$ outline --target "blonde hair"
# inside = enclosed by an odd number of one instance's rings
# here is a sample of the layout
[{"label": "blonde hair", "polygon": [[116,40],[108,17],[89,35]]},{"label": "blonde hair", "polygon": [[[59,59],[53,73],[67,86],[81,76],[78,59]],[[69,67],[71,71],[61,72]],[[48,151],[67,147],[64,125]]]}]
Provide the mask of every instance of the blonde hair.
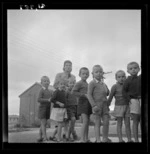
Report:
[{"label": "blonde hair", "polygon": [[131,62],[127,65],[127,69],[129,69],[129,66],[134,64],[139,68],[140,68],[138,63],[136,62]]},{"label": "blonde hair", "polygon": [[45,78],[49,80],[50,81],[49,77],[47,76],[42,76],[41,78],[41,82],[42,82],[44,78],[45,80]]},{"label": "blonde hair", "polygon": [[115,73],[115,77],[117,80],[117,74],[120,72],[124,73],[125,77],[126,76],[125,72],[123,70],[119,70]]},{"label": "blonde hair", "polygon": [[[103,69],[101,65],[94,65],[92,69],[92,76],[93,74],[94,68],[97,67],[99,67],[103,72]],[[93,77],[94,77],[94,76],[93,75]]]},{"label": "blonde hair", "polygon": [[83,70],[87,70],[89,73],[89,69],[85,67],[81,67],[83,68],[80,68],[79,73],[79,77],[81,74],[82,69]]}]

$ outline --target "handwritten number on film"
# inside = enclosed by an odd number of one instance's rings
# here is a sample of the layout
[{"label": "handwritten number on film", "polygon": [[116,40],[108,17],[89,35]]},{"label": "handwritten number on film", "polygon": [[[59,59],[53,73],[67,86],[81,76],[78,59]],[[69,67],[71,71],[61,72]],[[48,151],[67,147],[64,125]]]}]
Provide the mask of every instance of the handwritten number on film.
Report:
[{"label": "handwritten number on film", "polygon": [[44,9],[45,8],[45,4],[41,3],[43,4],[33,5],[20,5],[20,10],[27,9],[37,9],[35,10],[40,9]]}]

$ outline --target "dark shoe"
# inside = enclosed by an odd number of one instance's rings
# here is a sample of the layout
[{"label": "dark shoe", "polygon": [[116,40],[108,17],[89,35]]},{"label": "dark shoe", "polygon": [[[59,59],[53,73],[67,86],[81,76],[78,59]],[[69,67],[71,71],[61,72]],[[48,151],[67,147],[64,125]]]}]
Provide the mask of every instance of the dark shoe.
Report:
[{"label": "dark shoe", "polygon": [[37,138],[37,142],[40,142],[38,143],[43,142],[43,138],[39,138],[38,140]]},{"label": "dark shoe", "polygon": [[126,142],[128,143],[134,143],[134,141],[132,140],[130,141]]},{"label": "dark shoe", "polygon": [[109,143],[113,142],[109,139],[101,141],[104,143]]},{"label": "dark shoe", "polygon": [[64,141],[62,140],[58,141],[60,140],[55,141],[58,143],[64,143]]},{"label": "dark shoe", "polygon": [[88,143],[92,143],[89,139],[85,142]]},{"label": "dark shoe", "polygon": [[101,143],[101,141],[94,140],[96,141],[93,143]]},{"label": "dark shoe", "polygon": [[78,140],[78,136],[75,134],[72,135],[74,140]]},{"label": "dark shoe", "polygon": [[56,137],[51,137],[50,135],[49,140],[56,141],[57,140]]},{"label": "dark shoe", "polygon": [[63,139],[66,139],[66,135],[64,133],[63,135]]},{"label": "dark shoe", "polygon": [[123,140],[118,143],[125,143],[125,141]]},{"label": "dark shoe", "polygon": [[43,139],[42,143],[43,142],[48,142],[48,139]]},{"label": "dark shoe", "polygon": [[109,139],[107,139],[109,143],[113,141],[112,140],[108,138]]}]

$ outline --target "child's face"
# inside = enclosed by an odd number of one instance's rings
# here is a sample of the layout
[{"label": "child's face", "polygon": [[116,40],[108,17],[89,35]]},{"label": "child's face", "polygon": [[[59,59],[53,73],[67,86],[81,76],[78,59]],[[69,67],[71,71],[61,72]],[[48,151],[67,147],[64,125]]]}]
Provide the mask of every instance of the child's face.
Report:
[{"label": "child's face", "polygon": [[65,63],[64,67],[64,71],[69,72],[73,71],[72,70],[72,64],[70,63]]},{"label": "child's face", "polygon": [[43,78],[41,82],[42,86],[46,88],[48,88],[49,84],[50,84],[50,80],[47,78]]},{"label": "child's face", "polygon": [[123,84],[126,78],[125,73],[121,72],[118,72],[116,76],[116,80],[121,84]]},{"label": "child's face", "polygon": [[65,90],[65,83],[63,82],[62,81],[59,85],[59,89],[64,90]]},{"label": "child's face", "polygon": [[93,70],[93,77],[100,81],[103,77],[103,73],[104,75],[103,70],[103,69],[99,67],[95,67]]},{"label": "child's face", "polygon": [[71,91],[74,86],[74,82],[70,82],[68,83],[69,89],[69,91],[70,89]]},{"label": "child's face", "polygon": [[86,81],[86,80],[89,76],[89,71],[84,69],[82,69],[80,73],[80,76],[82,80]]},{"label": "child's face", "polygon": [[135,64],[131,64],[133,65],[129,65],[128,68],[128,72],[129,74],[135,76],[133,75],[137,75],[140,70],[140,68]]}]

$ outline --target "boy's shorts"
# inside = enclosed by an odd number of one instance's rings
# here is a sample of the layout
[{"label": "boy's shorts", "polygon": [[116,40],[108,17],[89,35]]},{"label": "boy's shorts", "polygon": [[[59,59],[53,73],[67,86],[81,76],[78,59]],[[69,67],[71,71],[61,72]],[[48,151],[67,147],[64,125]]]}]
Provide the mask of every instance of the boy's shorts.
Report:
[{"label": "boy's shorts", "polygon": [[38,111],[38,118],[41,119],[49,119],[50,117],[50,105],[40,105]]},{"label": "boy's shorts", "polygon": [[114,112],[113,113],[115,117],[130,117],[130,110],[129,105],[116,105],[114,109]]},{"label": "boy's shorts", "polygon": [[131,99],[130,102],[130,113],[139,114],[141,114],[141,99]]},{"label": "boy's shorts", "polygon": [[93,113],[93,115],[98,115],[102,117],[104,116],[108,116],[109,118],[109,109],[107,105],[107,103],[103,103],[103,104],[99,106],[99,110],[98,111]]},{"label": "boy's shorts", "polygon": [[69,121],[72,117],[78,118],[77,117],[77,105],[71,105],[67,107],[67,113]]}]

